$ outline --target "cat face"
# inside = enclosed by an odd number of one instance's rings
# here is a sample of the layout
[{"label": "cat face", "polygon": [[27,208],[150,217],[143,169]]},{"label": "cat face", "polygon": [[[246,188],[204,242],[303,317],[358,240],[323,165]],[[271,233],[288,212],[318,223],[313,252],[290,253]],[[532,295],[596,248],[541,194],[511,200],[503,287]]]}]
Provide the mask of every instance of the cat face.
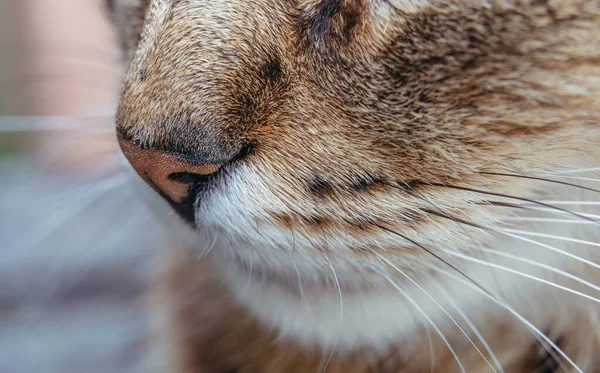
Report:
[{"label": "cat face", "polygon": [[294,282],[298,271],[311,283],[332,282],[332,268],[339,286],[363,285],[378,280],[383,256],[413,270],[446,250],[465,246],[475,238],[465,229],[493,225],[505,211],[497,208],[539,197],[539,193],[524,176],[561,167],[581,167],[594,155],[600,93],[590,77],[600,75],[593,54],[600,49],[595,23],[590,2],[581,1],[572,7],[525,1],[517,4],[498,2],[339,0],[192,1],[188,0],[116,0],[112,6],[129,67],[117,115],[117,129],[123,149],[138,172],[195,228],[213,253],[225,256],[242,270],[250,268],[266,278]]}]

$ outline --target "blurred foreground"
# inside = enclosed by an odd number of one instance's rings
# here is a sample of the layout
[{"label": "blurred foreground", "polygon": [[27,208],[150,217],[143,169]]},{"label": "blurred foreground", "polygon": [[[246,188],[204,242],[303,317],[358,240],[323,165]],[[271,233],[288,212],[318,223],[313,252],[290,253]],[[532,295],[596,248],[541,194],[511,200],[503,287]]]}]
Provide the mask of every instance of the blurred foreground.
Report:
[{"label": "blurred foreground", "polygon": [[[119,169],[106,170],[100,175],[81,173],[62,173],[50,167],[48,153],[37,152],[0,158],[0,290],[0,373],[68,373],[149,372],[145,359],[148,326],[145,317],[144,291],[147,285],[147,274],[159,237],[150,214],[136,197],[128,183],[129,174]],[[86,168],[83,160],[78,166]]]},{"label": "blurred foreground", "polygon": [[145,373],[153,371],[148,366],[146,347],[148,333],[144,297],[152,255],[161,240],[149,213],[131,190],[115,141],[112,120],[120,79],[119,53],[112,30],[105,16],[103,0],[6,0],[0,2],[0,373]]}]

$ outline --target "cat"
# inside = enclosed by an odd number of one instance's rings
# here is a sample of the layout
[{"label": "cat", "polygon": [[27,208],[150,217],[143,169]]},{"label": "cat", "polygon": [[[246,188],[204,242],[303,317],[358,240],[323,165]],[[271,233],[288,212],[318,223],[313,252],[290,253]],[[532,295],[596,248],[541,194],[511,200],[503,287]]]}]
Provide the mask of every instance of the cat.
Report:
[{"label": "cat", "polygon": [[175,233],[161,260],[165,270],[156,276],[151,311],[158,321],[156,344],[165,358],[164,372],[182,373],[369,372],[387,373],[438,372],[600,372],[600,262],[598,216],[593,214],[597,180],[586,176],[600,160],[600,2],[593,0],[464,0],[113,0],[107,3],[120,38],[127,70],[116,116],[117,141],[134,169],[165,203],[157,211],[175,211],[196,239],[182,244]]}]

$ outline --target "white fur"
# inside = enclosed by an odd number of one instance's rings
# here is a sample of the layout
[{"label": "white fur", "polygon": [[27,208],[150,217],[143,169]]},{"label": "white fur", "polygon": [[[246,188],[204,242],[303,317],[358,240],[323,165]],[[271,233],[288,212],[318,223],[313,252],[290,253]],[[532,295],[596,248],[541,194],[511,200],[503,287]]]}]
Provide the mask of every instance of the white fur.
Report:
[{"label": "white fur", "polygon": [[[267,326],[279,331],[283,338],[292,338],[310,346],[318,345],[326,349],[347,349],[367,345],[384,348],[409,336],[416,328],[432,326],[407,297],[412,299],[441,331],[454,327],[450,316],[461,323],[460,316],[453,304],[457,303],[475,325],[485,326],[485,320],[494,314],[503,312],[511,317],[516,317],[476,291],[433,272],[425,265],[389,256],[410,278],[393,270],[374,258],[360,259],[337,255],[361,238],[344,236],[328,238],[330,257],[315,252],[310,239],[270,225],[260,215],[267,206],[271,211],[286,210],[260,181],[260,177],[250,170],[241,168],[235,171],[234,177],[226,182],[228,187],[202,197],[199,214],[200,235],[211,247],[211,257],[221,268],[238,301]],[[445,242],[444,248],[454,251],[463,248],[466,255],[587,293],[594,297],[598,295],[571,280],[542,268],[477,249],[485,247],[569,272],[592,283],[599,284],[597,272],[589,271],[585,264],[548,249],[547,245],[596,262],[600,257],[598,248],[577,243],[527,236],[525,240],[496,233],[483,233],[476,229],[450,223],[446,230],[431,230],[430,242]],[[599,310],[598,303],[517,274],[439,253],[446,259],[526,318],[539,328],[544,328],[554,315],[577,308]],[[596,225],[580,224],[546,223],[541,227],[532,223],[515,228],[596,242],[600,239],[600,230]],[[542,182],[546,190],[538,198],[585,200],[593,197],[594,193],[582,193],[572,188],[558,188]],[[406,292],[406,297],[384,281],[385,276],[359,275],[361,267],[386,273]],[[380,246],[407,244],[396,236],[383,234],[369,238]],[[261,274],[267,270],[298,284],[298,289],[291,290]],[[520,215],[578,219],[574,217],[536,211],[521,211]],[[451,268],[430,257],[425,257],[442,269],[451,272]],[[557,312],[539,312],[539,307],[550,307]],[[342,285],[342,301],[336,284],[338,278]],[[508,210],[506,216],[513,216],[514,210]],[[457,235],[454,224],[463,232]],[[449,294],[453,301],[449,302],[445,294]],[[543,242],[539,246],[530,240]],[[253,218],[260,221],[258,228]]]}]

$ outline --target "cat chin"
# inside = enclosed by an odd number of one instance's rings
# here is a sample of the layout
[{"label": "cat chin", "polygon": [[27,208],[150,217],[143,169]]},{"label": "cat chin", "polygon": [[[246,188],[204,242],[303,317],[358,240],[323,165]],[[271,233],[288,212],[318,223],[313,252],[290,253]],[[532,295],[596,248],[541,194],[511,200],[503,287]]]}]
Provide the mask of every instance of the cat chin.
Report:
[{"label": "cat chin", "polygon": [[[366,286],[347,286],[346,277],[340,276],[340,288],[334,281],[318,284],[307,279],[308,268],[301,268],[305,285],[300,290],[297,274],[292,270],[281,271],[284,281],[278,281],[261,274],[261,266],[255,262],[252,275],[247,266],[239,266],[226,255],[211,255],[237,302],[243,306],[264,326],[279,333],[281,338],[292,340],[310,348],[320,347],[325,351],[338,350],[354,350],[365,347],[383,351],[414,336],[416,332],[426,329],[429,333],[449,335],[461,333],[455,323],[465,328],[465,317],[476,328],[485,331],[491,321],[509,318],[526,329],[523,319],[540,330],[563,327],[560,322],[551,318],[557,315],[567,315],[577,310],[597,310],[599,305],[547,284],[551,282],[584,293],[590,293],[581,284],[542,267],[531,267],[532,261],[580,276],[592,283],[597,283],[599,278],[590,278],[593,272],[582,272],[582,263],[561,254],[559,250],[592,261],[599,259],[596,247],[585,248],[568,241],[542,240],[542,247],[532,241],[541,242],[539,237],[526,236],[526,240],[508,236],[484,239],[481,251],[468,253],[472,258],[490,263],[484,266],[481,262],[450,260],[465,276],[442,264],[436,266],[451,276],[416,269],[407,273],[411,279],[397,272],[388,279],[397,286],[392,285],[382,277],[377,281],[358,275]],[[518,229],[541,232],[553,232],[556,236],[573,237],[594,242],[599,239],[597,230],[582,224],[545,223],[543,227],[521,223]],[[495,254],[490,250],[527,259],[530,263],[516,262],[512,257]],[[563,310],[555,313],[538,312],[541,307]],[[496,301],[482,293],[481,288],[491,293]],[[338,272],[345,273],[336,261]],[[221,246],[216,252],[227,253]],[[481,289],[469,283],[472,279]],[[524,272],[528,278],[514,272]],[[469,325],[468,334],[473,335]]]},{"label": "cat chin", "polygon": [[320,288],[304,289],[301,295],[278,283],[250,279],[244,274],[229,272],[225,278],[236,300],[248,310],[262,325],[279,333],[281,339],[288,339],[310,348],[317,346],[325,350],[337,349],[342,350],[351,350],[365,346],[385,348],[404,335],[408,335],[421,322],[410,309],[406,307],[406,299],[391,289],[370,289],[364,292],[342,292],[341,302],[338,290],[326,285]]},{"label": "cat chin", "polygon": [[[509,319],[527,329],[524,319],[538,329],[561,328],[560,323],[553,319],[555,313],[539,313],[540,307],[563,310],[556,314],[567,315],[576,310],[597,310],[597,304],[593,304],[542,283],[527,280],[513,274],[474,265],[467,265],[460,269],[498,300],[493,301],[461,276],[441,277],[423,275],[413,277],[414,284],[397,275],[391,279],[397,287],[382,284],[359,291],[340,291],[334,286],[326,286],[304,289],[301,294],[278,282],[265,281],[258,276],[252,277],[246,272],[230,268],[224,272],[224,280],[230,289],[235,300],[241,305],[267,329],[276,331],[282,340],[290,340],[311,349],[320,348],[324,351],[351,351],[366,348],[382,351],[422,334],[424,330],[435,335],[455,336],[461,333],[457,323],[472,337],[473,327],[485,332],[494,320]],[[528,272],[546,281],[557,281],[546,270]],[[570,282],[560,282],[565,286],[578,290],[577,284]],[[505,264],[500,260],[494,263],[501,265]],[[467,318],[470,325],[465,325]]]}]

